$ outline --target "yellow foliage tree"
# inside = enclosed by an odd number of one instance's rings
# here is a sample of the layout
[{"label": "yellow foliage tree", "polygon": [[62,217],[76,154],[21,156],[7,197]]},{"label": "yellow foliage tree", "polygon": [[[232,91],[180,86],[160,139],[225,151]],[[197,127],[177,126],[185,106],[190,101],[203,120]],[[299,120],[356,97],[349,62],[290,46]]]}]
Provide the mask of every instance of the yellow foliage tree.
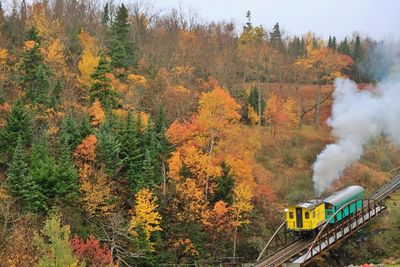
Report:
[{"label": "yellow foliage tree", "polygon": [[78,68],[80,72],[80,76],[78,78],[79,82],[88,87],[90,86],[92,82],[91,75],[99,64],[100,58],[98,55],[99,53],[99,48],[96,39],[85,32],[86,31],[81,30],[79,37],[80,44],[83,50],[81,58],[79,63]]},{"label": "yellow foliage tree", "polygon": [[250,125],[253,126],[257,125],[259,121],[259,117],[255,109],[250,105],[248,105],[247,110],[247,114],[249,121]]},{"label": "yellow foliage tree", "polygon": [[239,183],[235,186],[234,193],[234,198],[233,203],[231,209],[233,220],[232,222],[234,229],[233,257],[237,256],[236,255],[237,239],[238,228],[245,224],[249,224],[250,222],[247,217],[249,213],[254,207],[251,202],[253,195],[253,189],[245,183]]},{"label": "yellow foliage tree", "polygon": [[51,41],[51,42],[48,47],[46,56],[46,60],[49,65],[50,65],[51,69],[56,71],[59,76],[60,76],[66,73],[66,65],[64,53],[64,47],[60,40],[61,39],[56,38]]},{"label": "yellow foliage tree", "polygon": [[100,215],[108,216],[113,212],[116,206],[112,195],[112,185],[103,172],[99,171],[96,173],[93,167],[95,165],[96,151],[97,139],[95,135],[91,134],[83,140],[81,144],[76,147],[74,154],[74,160],[79,172],[80,182],[80,189],[83,194],[83,200],[86,212],[91,216]]},{"label": "yellow foliage tree", "polygon": [[158,205],[156,204],[157,200],[157,197],[153,195],[152,191],[148,189],[144,188],[139,191],[135,196],[135,206],[133,211],[129,229],[129,232],[135,237],[139,237],[139,229],[144,232],[144,237],[150,244],[152,250],[153,250],[152,245],[154,245],[150,242],[151,234],[154,232],[162,230],[160,226],[161,219],[162,219],[160,214],[157,210]]},{"label": "yellow foliage tree", "polygon": [[0,49],[0,90],[2,90],[3,86],[3,84],[5,81],[7,77],[9,69],[8,62],[8,57],[9,57],[7,49],[3,48],[4,49]]},{"label": "yellow foliage tree", "polygon": [[78,65],[79,70],[81,75],[78,78],[79,82],[88,87],[90,86],[92,82],[91,75],[94,71],[98,65],[100,60],[100,57],[94,54],[89,50],[84,48],[81,59]]}]

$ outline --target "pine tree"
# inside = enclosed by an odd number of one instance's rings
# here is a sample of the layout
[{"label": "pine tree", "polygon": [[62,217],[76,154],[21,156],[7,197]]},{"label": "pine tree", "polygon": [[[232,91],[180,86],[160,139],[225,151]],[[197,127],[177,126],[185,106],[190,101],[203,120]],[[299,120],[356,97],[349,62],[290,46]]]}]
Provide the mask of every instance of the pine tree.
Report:
[{"label": "pine tree", "polygon": [[43,197],[38,186],[37,185],[29,174],[28,171],[28,165],[25,158],[24,150],[23,145],[23,141],[21,137],[19,137],[17,143],[12,159],[7,172],[7,182],[10,188],[11,194],[16,197],[19,197],[22,201],[24,209],[35,212],[41,209],[43,202]]},{"label": "pine tree", "polygon": [[80,131],[80,128],[77,126],[72,113],[70,112],[69,112],[63,121],[63,122],[61,126],[60,140],[63,145],[67,145],[70,151],[73,151],[80,142],[84,137],[82,138]]},{"label": "pine tree", "polygon": [[71,156],[71,152],[67,144],[63,144],[61,147],[61,153],[59,159],[58,159],[54,176],[56,181],[55,191],[57,199],[66,200],[70,200],[78,194],[78,186],[77,182],[78,178],[78,173],[72,160]]},{"label": "pine tree", "polygon": [[20,60],[19,68],[21,75],[20,79],[21,81],[21,86],[28,94],[34,90],[35,83],[37,78],[38,72],[37,70],[40,65],[42,68],[46,69],[44,66],[44,59],[42,55],[39,50],[41,46],[36,41],[32,48],[26,49],[21,53]]},{"label": "pine tree", "polygon": [[97,97],[104,108],[113,108],[117,106],[118,102],[118,93],[112,88],[111,83],[111,79],[107,77],[107,74],[111,73],[111,71],[109,63],[103,54],[100,59],[98,67],[95,70],[91,77],[94,81],[90,89],[90,94],[91,92],[90,98],[93,103]]},{"label": "pine tree", "polygon": [[98,134],[98,155],[100,159],[105,166],[106,171],[108,175],[115,178],[122,164],[122,160],[120,159],[121,145],[120,141],[117,138],[114,128],[115,124],[116,124],[115,119],[112,114],[108,114],[106,120],[100,127]]},{"label": "pine tree", "polygon": [[49,103],[49,99],[50,83],[49,83],[47,70],[43,64],[40,64],[36,69],[35,80],[32,86],[32,87],[28,92],[27,96],[33,104],[48,105]]},{"label": "pine tree", "polygon": [[122,125],[121,133],[119,137],[121,145],[120,157],[122,160],[122,173],[128,177],[128,181],[132,190],[136,187],[137,181],[141,175],[141,169],[143,158],[143,153],[140,144],[141,142],[138,137],[138,131],[135,126],[135,122],[131,113],[130,112]]},{"label": "pine tree", "polygon": [[61,81],[59,80],[58,79],[54,87],[53,88],[51,96],[50,106],[53,108],[55,108],[59,106],[60,104],[61,95],[63,87]]},{"label": "pine tree", "polygon": [[93,129],[90,123],[90,119],[89,116],[86,116],[80,121],[79,126],[80,141],[84,139],[89,135],[93,133]]},{"label": "pine tree", "polygon": [[9,186],[12,195],[17,197],[21,197],[21,189],[24,183],[26,182],[28,174],[28,165],[25,159],[23,139],[20,137],[18,137],[16,146],[7,172],[7,182]]},{"label": "pine tree", "polygon": [[361,45],[361,42],[360,37],[358,34],[355,39],[354,46],[352,53],[352,57],[354,62],[353,73],[353,79],[358,82],[362,82],[362,75],[359,69],[360,63],[362,62],[363,58],[363,49]]},{"label": "pine tree", "polygon": [[137,61],[133,44],[130,40],[130,32],[129,15],[127,10],[124,4],[121,4],[117,11],[115,19],[111,27],[112,35],[109,49],[111,58],[112,58],[111,64],[113,68],[117,68],[136,67]]},{"label": "pine tree", "polygon": [[149,148],[147,148],[145,153],[143,162],[142,167],[141,177],[139,178],[138,185],[136,188],[137,191],[143,188],[153,188],[161,182],[159,173],[157,171],[158,163],[155,157],[154,152]]},{"label": "pine tree", "polygon": [[350,48],[348,44],[347,38],[346,38],[341,42],[340,43],[338,49],[339,52],[345,55],[351,56],[351,53]]},{"label": "pine tree", "polygon": [[33,25],[32,27],[30,27],[26,33],[25,40],[26,41],[34,41],[39,44],[41,43],[42,39],[39,35],[38,31],[37,30]]},{"label": "pine tree", "polygon": [[23,102],[20,100],[16,100],[13,105],[11,111],[6,120],[4,128],[1,129],[0,134],[0,147],[4,157],[8,155],[8,154],[16,145],[18,138],[21,138],[21,141],[24,147],[30,142],[32,131],[32,120],[30,114],[25,110]]},{"label": "pine tree", "polygon": [[327,47],[331,49],[333,49],[332,40],[331,34],[330,36],[329,34],[328,45]]},{"label": "pine tree", "polygon": [[[263,97],[259,97],[259,90],[255,87],[251,89],[248,99],[248,102],[254,110],[258,111],[260,108],[262,114],[265,109],[265,101]],[[245,113],[245,117],[246,119],[248,118],[247,109],[246,109]],[[262,123],[264,123],[264,121],[262,118]],[[260,105],[259,106],[259,101],[261,101]]]},{"label": "pine tree", "polygon": [[50,154],[48,148],[48,144],[46,138],[42,137],[42,138],[33,143],[31,154],[29,173],[33,180],[40,188],[41,193],[44,197],[43,202],[41,208],[44,209],[51,206],[54,199],[56,195],[57,189],[57,181],[55,176],[56,164],[55,160]]},{"label": "pine tree", "polygon": [[337,49],[337,45],[336,38],[337,37],[333,36],[332,43],[332,48],[335,52]]},{"label": "pine tree", "polygon": [[109,3],[106,3],[103,10],[102,17],[102,24],[106,26],[108,26],[110,22],[110,16],[109,7]]},{"label": "pine tree", "polygon": [[271,46],[278,50],[283,52],[285,51],[285,47],[281,34],[280,30],[279,23],[276,23],[273,28],[273,30],[274,31],[270,32],[270,40]]},{"label": "pine tree", "polygon": [[217,189],[214,197],[212,203],[215,203],[221,200],[229,204],[232,204],[233,198],[233,189],[235,185],[234,175],[231,171],[231,167],[224,162],[221,165],[223,173],[218,179],[217,182]]}]

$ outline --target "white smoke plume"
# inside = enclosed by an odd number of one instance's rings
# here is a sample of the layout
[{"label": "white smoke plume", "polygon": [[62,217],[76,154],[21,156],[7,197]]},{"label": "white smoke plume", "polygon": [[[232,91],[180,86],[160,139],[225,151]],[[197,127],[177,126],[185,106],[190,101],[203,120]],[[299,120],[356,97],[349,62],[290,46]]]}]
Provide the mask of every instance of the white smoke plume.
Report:
[{"label": "white smoke plume", "polygon": [[359,90],[354,82],[348,79],[339,78],[335,81],[334,102],[332,108],[332,114],[327,123],[332,127],[332,133],[336,140],[335,144],[329,144],[325,148],[318,156],[316,161],[313,165],[314,174],[313,179],[315,190],[318,195],[325,191],[334,181],[339,179],[345,169],[362,156],[364,147],[371,139],[380,135],[384,135],[395,144],[400,147],[400,75],[392,69],[390,77],[376,85],[376,88],[369,90]]}]

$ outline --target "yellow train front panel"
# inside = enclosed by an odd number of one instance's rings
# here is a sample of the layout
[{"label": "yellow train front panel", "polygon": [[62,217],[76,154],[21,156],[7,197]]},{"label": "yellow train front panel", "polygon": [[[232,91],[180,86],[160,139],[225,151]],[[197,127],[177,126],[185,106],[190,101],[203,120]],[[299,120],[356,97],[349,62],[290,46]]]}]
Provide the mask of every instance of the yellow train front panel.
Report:
[{"label": "yellow train front panel", "polygon": [[292,206],[285,209],[287,225],[288,229],[296,231],[310,231],[315,229],[319,227],[325,220],[325,207],[324,202],[316,200],[311,201]]}]

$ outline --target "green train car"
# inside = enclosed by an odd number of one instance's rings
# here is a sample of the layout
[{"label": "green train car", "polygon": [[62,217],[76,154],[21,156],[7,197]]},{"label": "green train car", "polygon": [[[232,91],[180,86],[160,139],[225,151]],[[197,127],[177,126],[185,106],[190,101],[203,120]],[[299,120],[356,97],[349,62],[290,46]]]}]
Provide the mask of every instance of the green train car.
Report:
[{"label": "green train car", "polygon": [[349,186],[341,190],[336,192],[324,199],[325,207],[326,218],[327,220],[337,211],[343,206],[352,201],[358,199],[360,199],[344,208],[343,210],[336,215],[336,220],[331,218],[330,222],[332,224],[341,220],[346,217],[350,214],[354,214],[354,213],[362,208],[363,202],[364,188],[357,185],[352,185],[354,186]]},{"label": "green train car", "polygon": [[[287,225],[288,229],[299,233],[310,232],[314,233],[321,226],[326,223],[330,218],[329,223],[333,224],[354,213],[362,208],[363,202],[364,188],[357,185],[349,186],[330,195],[322,200],[311,200],[306,202],[291,206],[285,209]],[[342,211],[337,214],[335,218],[330,219],[342,206],[346,206]],[[354,200],[356,201],[348,206],[345,205],[353,201]]]}]

